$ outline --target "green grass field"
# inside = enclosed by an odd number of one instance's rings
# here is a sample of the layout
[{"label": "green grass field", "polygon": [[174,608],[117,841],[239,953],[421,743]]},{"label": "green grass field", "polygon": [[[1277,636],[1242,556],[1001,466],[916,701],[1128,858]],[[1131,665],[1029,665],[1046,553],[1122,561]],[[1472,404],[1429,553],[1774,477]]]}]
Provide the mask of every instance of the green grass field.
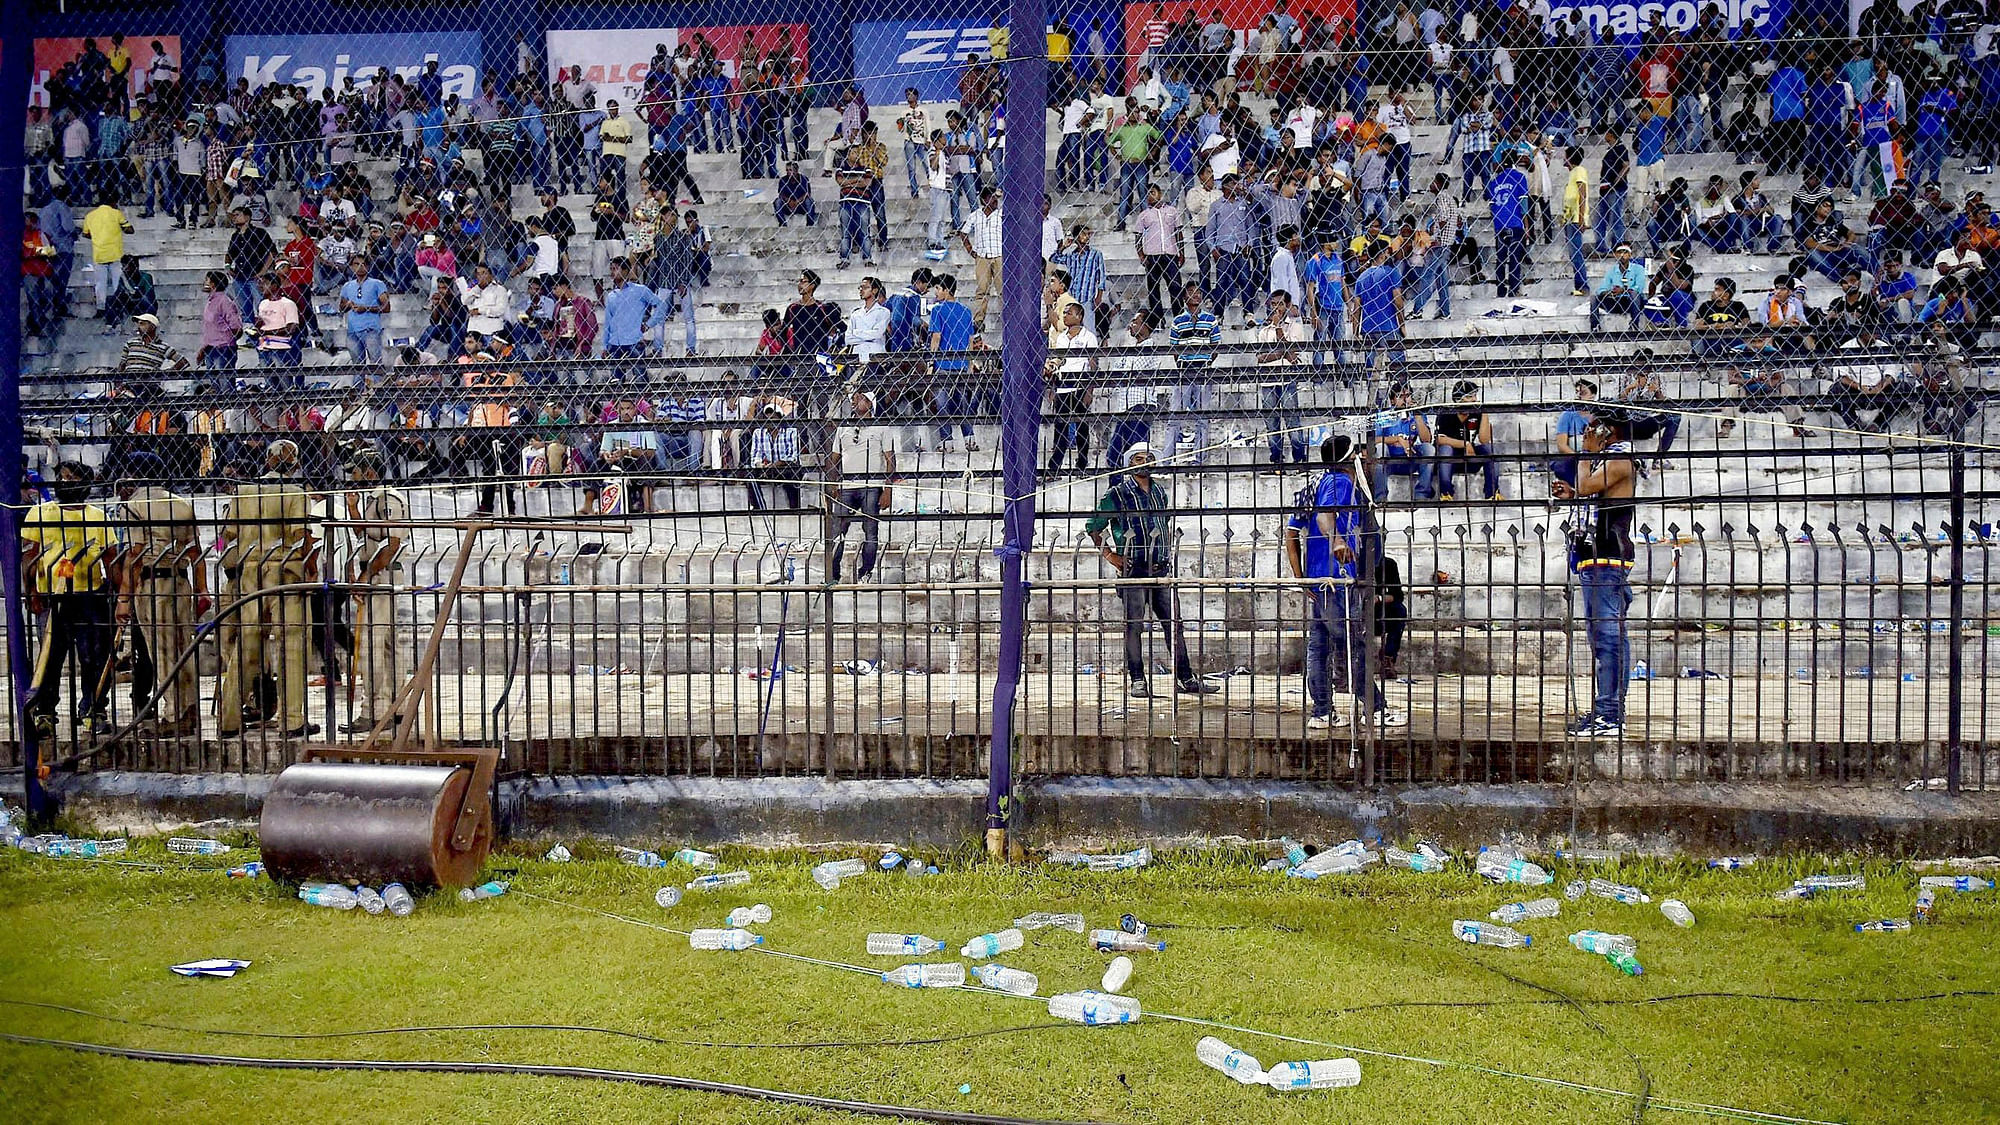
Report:
[{"label": "green grass field", "polygon": [[[1700,922],[1678,931],[1654,908],[1586,898],[1552,921],[1522,923],[1534,948],[1498,951],[1453,941],[1448,925],[1540,891],[1488,886],[1469,873],[1383,872],[1306,882],[1258,872],[1248,850],[1169,854],[1141,872],[1095,875],[942,856],[947,873],[920,881],[872,873],[828,894],[809,881],[806,857],[728,853],[755,881],[660,911],[651,892],[691,872],[630,869],[585,846],[571,865],[505,855],[517,891],[678,929],[718,924],[731,906],[769,902],[776,918],[760,929],[773,949],[884,969],[861,948],[868,930],[920,932],[959,943],[1034,909],[1081,911],[1092,926],[1114,926],[1121,911],[1175,924],[1163,954],[1141,954],[1129,992],[1147,1016],[1129,1027],[1052,1026],[1044,1004],[980,992],[895,989],[863,974],[755,953],[693,953],[685,938],[518,894],[474,904],[432,897],[407,920],[309,908],[269,882],[226,880],[220,869],[245,854],[185,864],[142,842],[129,858],[171,864],[167,872],[0,853],[0,1000],[61,1004],[165,1027],[120,1023],[16,1003],[0,1004],[0,1031],[216,1055],[563,1063],[656,1072],[952,1112],[1115,1122],[1609,1122],[1633,1120],[1638,1101],[1492,1073],[1505,1071],[1654,1096],[1646,1120],[1704,1120],[1666,1103],[1699,1102],[1821,1121],[2000,1121],[2000,1079],[1989,1070],[2000,997],[1970,996],[1904,1003],[1860,1002],[1957,990],[2000,990],[1996,893],[1942,896],[1936,924],[1903,934],[1855,934],[1854,921],[1908,915],[1916,877],[1892,865],[1798,860],[1729,873],[1649,860],[1615,867],[1616,877],[1689,902]],[[713,1095],[560,1078],[219,1070],[95,1057],[0,1043],[0,1091],[10,1121],[835,1121],[853,1116]],[[1338,1045],[1313,1047],[1240,1032],[1215,1032],[1263,1061],[1331,1057],[1365,1049],[1463,1064],[1444,1066],[1364,1054],[1359,1088],[1290,1095],[1239,1085],[1195,1062],[1192,1046],[1209,1029],[1160,1016],[1198,1017]],[[1039,973],[1044,994],[1094,986],[1108,960],[1071,932],[1042,931],[1000,961]],[[582,1031],[471,1031],[297,1040],[218,1034],[223,1029],[297,1033],[462,1023],[581,1023],[675,1040],[669,1045]],[[1563,940],[1582,927],[1634,934],[1646,975],[1629,979]],[[1782,904],[1770,892],[1800,874],[1864,869],[1869,889]],[[235,979],[183,979],[167,972],[174,962],[226,955],[255,962]],[[1730,997],[1666,998],[1694,991],[1817,997],[1818,1003]]]}]

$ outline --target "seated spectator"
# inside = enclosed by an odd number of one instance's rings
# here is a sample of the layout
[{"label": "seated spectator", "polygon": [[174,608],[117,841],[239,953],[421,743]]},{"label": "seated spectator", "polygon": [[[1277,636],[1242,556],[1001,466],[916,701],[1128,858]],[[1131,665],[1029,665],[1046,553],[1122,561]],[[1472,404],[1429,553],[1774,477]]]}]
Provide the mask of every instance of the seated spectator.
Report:
[{"label": "seated spectator", "polygon": [[1578,460],[1583,451],[1581,436],[1590,421],[1587,405],[1597,398],[1598,388],[1596,383],[1588,379],[1577,379],[1574,384],[1574,399],[1583,406],[1572,405],[1564,410],[1557,419],[1554,435],[1557,456],[1549,462],[1549,471],[1554,478],[1573,487],[1576,483]]},{"label": "seated spectator", "polygon": [[424,234],[419,248],[414,255],[416,272],[424,287],[434,291],[439,281],[450,282],[455,289],[458,278],[458,264],[455,251],[436,231]]},{"label": "seated spectator", "polygon": [[1875,203],[1869,217],[1870,234],[1869,247],[1871,255],[1878,257],[1883,250],[1893,248],[1908,254],[1920,253],[1925,241],[1925,227],[1923,218],[1912,198],[1909,180],[1899,178],[1894,181],[1889,194]]},{"label": "seated spectator", "polygon": [[1876,280],[1874,295],[1886,318],[1891,324],[1908,324],[1914,321],[1914,303],[1917,286],[1915,276],[1905,268],[1903,256],[1894,250],[1883,254],[1880,273]]},{"label": "seated spectator", "polygon": [[1965,226],[1965,217],[1944,195],[1937,182],[1923,184],[1917,204],[1917,209],[1923,224],[1924,236],[1916,255],[1922,258],[1952,244],[1957,231]]},{"label": "seated spectator", "polygon": [[[1764,400],[1777,396],[1793,396],[1799,393],[1797,385],[1784,379],[1781,370],[1776,367],[1752,366],[1747,368],[1741,363],[1732,361],[1727,372],[1727,383],[1737,388],[1741,399],[1738,409],[1739,414],[1764,413],[1777,408],[1791,424],[1794,436],[1806,436],[1802,409],[1794,403],[1768,404]],[[1735,419],[1725,418],[1718,425],[1717,438],[1726,438],[1734,431]]]},{"label": "seated spectator", "polygon": [[1666,401],[1657,370],[1653,370],[1653,357],[1650,349],[1640,348],[1633,355],[1634,366],[1615,397],[1617,401],[1628,404],[1628,416],[1632,419],[1634,436],[1649,428],[1657,434],[1658,442],[1653,467],[1659,469],[1667,467],[1664,457],[1671,449],[1681,426],[1681,415],[1673,412],[1638,409],[1640,404]]},{"label": "seated spectator", "polygon": [[1670,247],[1687,246],[1693,239],[1693,210],[1686,179],[1676,176],[1658,201],[1654,215],[1647,225],[1649,241],[1654,252],[1663,253]]},{"label": "seated spectator", "polygon": [[1843,271],[1851,265],[1859,269],[1867,269],[1869,264],[1857,245],[1857,236],[1834,214],[1831,199],[1821,199],[1804,227],[1800,229],[1800,243],[1811,269],[1836,282]]},{"label": "seated spectator", "polygon": [[1865,347],[1872,346],[1879,341],[1879,332],[1884,322],[1884,316],[1874,296],[1863,288],[1860,274],[1851,268],[1844,273],[1840,283],[1841,293],[1821,314],[1820,347],[1829,348],[1852,342]]},{"label": "seated spectator", "polygon": [[440,275],[435,279],[429,305],[429,322],[413,346],[420,351],[439,344],[438,353],[448,358],[457,356],[465,334],[469,313],[460,297],[455,277]]},{"label": "seated spectator", "polygon": [[[660,449],[657,434],[647,423],[647,416],[641,413],[639,401],[631,396],[622,396],[614,402],[615,416],[599,441],[598,460],[605,468],[622,473],[657,469],[660,465]],[[630,511],[638,512],[647,510],[645,502],[648,485],[645,481],[628,479],[623,490]]]},{"label": "seated spectator", "polygon": [[1824,212],[1834,223],[1841,220],[1840,212],[1831,209],[1835,193],[1824,184],[1817,157],[1811,163],[1815,166],[1804,169],[1801,174],[1801,186],[1795,190],[1790,201],[1789,225],[1797,241],[1797,248],[1802,252],[1806,249],[1805,238],[1821,213],[1818,206],[1823,202],[1828,204],[1829,210]]},{"label": "seated spectator", "polygon": [[1918,314],[1917,322],[1922,325],[1942,324],[1946,335],[1961,348],[1970,348],[1978,336],[1978,319],[1975,307],[1964,284],[1954,275],[1939,280],[1932,288],[1932,295]]},{"label": "seated spectator", "polygon": [[1589,323],[1592,331],[1601,331],[1601,313],[1607,310],[1629,314],[1629,330],[1636,332],[1644,305],[1643,294],[1648,290],[1645,268],[1634,262],[1630,243],[1619,243],[1614,252],[1614,263],[1608,267],[1591,299],[1589,309]]},{"label": "seated spectator", "polygon": [[336,288],[347,279],[348,265],[357,248],[352,229],[346,221],[328,223],[325,234],[318,242],[317,264],[312,273],[312,280],[306,291],[315,294]]},{"label": "seated spectator", "polygon": [[[1851,430],[1873,433],[1887,432],[1890,420],[1899,404],[1895,374],[1889,363],[1865,363],[1843,366],[1827,387],[1833,410]],[[1873,420],[1863,420],[1863,411],[1874,411]]]},{"label": "seated spectator", "polygon": [[1479,468],[1482,472],[1486,500],[1502,501],[1499,466],[1494,454],[1490,421],[1483,412],[1474,408],[1478,398],[1478,386],[1469,380],[1460,380],[1452,388],[1452,407],[1438,414],[1431,428],[1439,460],[1436,472],[1437,499],[1447,501],[1456,498],[1453,489],[1455,476]]},{"label": "seated spectator", "polygon": [[1763,331],[1745,344],[1748,349],[1762,353],[1799,350],[1801,344],[1810,351],[1813,344],[1806,315],[1803,295],[1790,275],[1780,275],[1773,280],[1773,288],[1761,304]]},{"label": "seated spectator", "polygon": [[1764,240],[1767,253],[1779,254],[1784,230],[1784,223],[1763,191],[1760,178],[1754,170],[1746,170],[1739,178],[1740,190],[1733,200],[1736,242],[1746,252],[1754,251],[1758,239]]},{"label": "seated spectator", "polygon": [[1743,345],[1742,332],[1751,319],[1747,308],[1736,299],[1737,287],[1733,280],[1725,277],[1717,279],[1712,289],[1710,299],[1698,306],[1689,323],[1700,333],[1693,342],[1694,355],[1707,356],[1737,349]]},{"label": "seated spectator", "polygon": [[1735,203],[1727,191],[1723,177],[1719,174],[1710,176],[1705,190],[1693,206],[1693,234],[1710,248],[1720,253],[1732,253],[1738,230]]},{"label": "seated spectator", "polygon": [[1686,327],[1696,305],[1694,293],[1695,271],[1687,260],[1686,248],[1677,247],[1669,250],[1667,262],[1651,280],[1648,286],[1645,310],[1649,323],[1657,327]]},{"label": "seated spectator", "polygon": [[1929,329],[1931,347],[1912,365],[1908,379],[1902,381],[1906,400],[1919,408],[1919,430],[1928,435],[1963,437],[1964,428],[1978,412],[1981,402],[1965,390],[1963,351],[1951,341],[1946,324],[1934,321]]},{"label": "seated spectator", "polygon": [[784,167],[784,174],[778,179],[776,187],[777,197],[772,206],[779,226],[785,226],[789,217],[796,215],[803,215],[807,226],[817,225],[817,213],[816,204],[813,198],[811,181],[801,174],[796,161],[786,161]]}]

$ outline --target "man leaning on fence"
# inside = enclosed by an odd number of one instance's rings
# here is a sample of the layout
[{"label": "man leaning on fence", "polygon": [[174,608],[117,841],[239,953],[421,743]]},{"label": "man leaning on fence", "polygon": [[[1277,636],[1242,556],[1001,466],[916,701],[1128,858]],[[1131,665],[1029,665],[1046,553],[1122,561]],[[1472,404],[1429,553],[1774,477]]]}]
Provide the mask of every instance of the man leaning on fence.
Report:
[{"label": "man leaning on fence", "polygon": [[165,462],[156,454],[141,451],[126,455],[119,483],[120,582],[114,612],[118,625],[135,624],[156,676],[170,676],[159,688],[158,704],[140,730],[166,737],[185,737],[197,734],[200,708],[196,663],[190,659],[175,670],[174,664],[194,642],[196,622],[210,609],[210,599],[192,502],[160,483],[169,474]]},{"label": "man leaning on fence", "polygon": [[356,623],[357,664],[366,692],[366,707],[340,728],[344,734],[365,733],[392,710],[404,666],[397,657],[396,601],[390,587],[401,583],[404,528],[411,512],[403,493],[383,483],[383,461],[374,450],[361,450],[348,461],[349,478],[354,487],[344,494],[347,517],[358,522],[359,549],[350,561],[348,578],[357,588],[354,593],[359,613]]},{"label": "man leaning on fence", "polygon": [[[305,718],[306,649],[310,623],[306,594],[288,591],[256,597],[220,625],[221,679],[218,695],[219,736],[237,738],[245,721],[270,718],[257,686],[266,672],[275,679],[278,717],[285,737],[302,738],[319,730]],[[225,509],[221,562],[226,581],[225,596],[231,601],[289,584],[303,583],[311,577],[313,540],[309,525],[309,496],[298,482],[298,447],[290,439],[280,439],[267,447],[266,472],[260,480],[242,483]]]},{"label": "man leaning on fence", "polygon": [[1320,453],[1326,467],[1317,483],[1300,492],[1297,505],[1285,528],[1284,548],[1291,575],[1306,581],[1310,613],[1306,650],[1306,677],[1311,710],[1306,729],[1316,732],[1349,725],[1349,717],[1334,710],[1331,696],[1336,676],[1355,695],[1357,717],[1373,716],[1383,727],[1407,726],[1407,715],[1389,710],[1366,665],[1370,631],[1369,607],[1355,586],[1362,580],[1363,551],[1379,550],[1379,535],[1369,510],[1370,500],[1362,491],[1365,458],[1346,435],[1333,435],[1322,441]]},{"label": "man leaning on fence", "polygon": [[[1141,442],[1128,447],[1123,461],[1129,472],[1120,477],[1097,503],[1098,514],[1087,522],[1084,530],[1101,549],[1105,560],[1125,579],[1167,579],[1173,577],[1173,501],[1170,493],[1149,472],[1156,460],[1148,444]],[[1144,698],[1152,696],[1145,660],[1143,631],[1148,608],[1170,634],[1174,660],[1175,691],[1182,694],[1209,694],[1220,688],[1202,680],[1193,672],[1175,588],[1163,582],[1150,584],[1136,583],[1119,587],[1125,617],[1124,648],[1131,697]],[[1105,530],[1109,529],[1113,542],[1106,544]]]}]

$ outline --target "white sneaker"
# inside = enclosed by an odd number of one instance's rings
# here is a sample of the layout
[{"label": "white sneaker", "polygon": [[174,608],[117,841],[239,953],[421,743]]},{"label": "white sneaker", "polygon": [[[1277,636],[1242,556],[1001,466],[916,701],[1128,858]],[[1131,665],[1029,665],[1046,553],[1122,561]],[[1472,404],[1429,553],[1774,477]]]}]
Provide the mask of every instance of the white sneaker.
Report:
[{"label": "white sneaker", "polygon": [[1347,715],[1339,713],[1334,714],[1316,715],[1307,718],[1306,727],[1308,731],[1324,731],[1348,726],[1350,721]]},{"label": "white sneaker", "polygon": [[1405,713],[1392,710],[1386,710],[1375,713],[1374,717],[1378,725],[1385,728],[1400,728],[1409,726],[1409,717]]}]

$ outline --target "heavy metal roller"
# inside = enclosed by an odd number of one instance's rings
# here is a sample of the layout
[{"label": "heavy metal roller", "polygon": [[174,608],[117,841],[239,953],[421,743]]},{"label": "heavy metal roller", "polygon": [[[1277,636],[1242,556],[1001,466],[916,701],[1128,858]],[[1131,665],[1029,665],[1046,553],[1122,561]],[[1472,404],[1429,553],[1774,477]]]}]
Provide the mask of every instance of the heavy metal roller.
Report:
[{"label": "heavy metal roller", "polygon": [[[411,677],[359,748],[328,745],[308,747],[298,762],[279,773],[263,802],[260,826],[261,853],[269,875],[278,880],[382,883],[399,880],[412,888],[474,884],[494,840],[492,795],[500,751],[496,748],[444,748],[434,722],[423,749],[408,745],[419,726],[447,625],[455,609],[474,541],[480,532],[497,527],[622,534],[630,529],[559,523],[400,523],[396,526],[442,526],[463,529],[459,557],[443,594],[426,646]],[[341,526],[369,526],[351,520]]]}]

